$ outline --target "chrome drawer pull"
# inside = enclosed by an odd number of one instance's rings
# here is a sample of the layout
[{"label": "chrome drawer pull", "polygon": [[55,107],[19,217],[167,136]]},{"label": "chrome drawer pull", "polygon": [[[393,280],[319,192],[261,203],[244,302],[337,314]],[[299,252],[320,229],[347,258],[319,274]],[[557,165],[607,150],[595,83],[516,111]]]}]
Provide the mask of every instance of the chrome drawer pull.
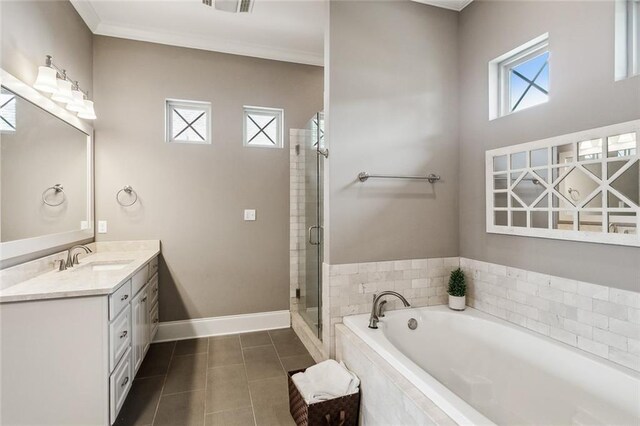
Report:
[{"label": "chrome drawer pull", "polygon": [[122,384],[121,383],[121,387],[123,387],[129,382],[129,378],[128,376],[126,377],[125,378]]},{"label": "chrome drawer pull", "polygon": [[146,302],[147,298],[147,296],[146,296],[140,300],[143,302]]},{"label": "chrome drawer pull", "polygon": [[126,294],[121,297],[121,301],[123,301],[127,299],[128,299],[129,295],[127,294]]},{"label": "chrome drawer pull", "polygon": [[122,332],[120,336],[120,340],[121,339],[127,336],[128,332],[127,330],[126,330]]}]

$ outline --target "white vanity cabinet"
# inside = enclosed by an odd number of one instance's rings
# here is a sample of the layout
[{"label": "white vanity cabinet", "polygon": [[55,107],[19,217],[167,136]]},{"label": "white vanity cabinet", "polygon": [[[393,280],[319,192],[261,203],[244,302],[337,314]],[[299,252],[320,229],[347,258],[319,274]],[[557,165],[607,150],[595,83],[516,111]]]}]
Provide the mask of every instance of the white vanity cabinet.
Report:
[{"label": "white vanity cabinet", "polygon": [[[123,273],[110,289],[98,294],[69,295],[65,292],[54,298],[48,294],[37,300],[32,293],[23,300],[0,301],[0,331],[2,338],[0,349],[0,425],[111,425],[115,422],[157,329],[158,299],[157,252],[152,252],[138,261],[129,273]],[[83,276],[79,269],[61,272],[69,277]],[[105,278],[118,275],[101,276],[96,281],[101,283]]]}]

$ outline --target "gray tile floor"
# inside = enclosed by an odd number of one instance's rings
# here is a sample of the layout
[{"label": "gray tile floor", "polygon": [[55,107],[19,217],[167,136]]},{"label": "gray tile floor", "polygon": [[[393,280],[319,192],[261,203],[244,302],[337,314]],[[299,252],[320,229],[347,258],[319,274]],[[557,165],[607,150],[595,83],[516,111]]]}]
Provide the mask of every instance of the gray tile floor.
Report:
[{"label": "gray tile floor", "polygon": [[307,367],[313,364],[313,360],[292,329],[270,331],[152,344],[140,369],[115,425],[189,426],[194,425],[216,426],[221,425],[295,425],[289,413],[286,371]]}]

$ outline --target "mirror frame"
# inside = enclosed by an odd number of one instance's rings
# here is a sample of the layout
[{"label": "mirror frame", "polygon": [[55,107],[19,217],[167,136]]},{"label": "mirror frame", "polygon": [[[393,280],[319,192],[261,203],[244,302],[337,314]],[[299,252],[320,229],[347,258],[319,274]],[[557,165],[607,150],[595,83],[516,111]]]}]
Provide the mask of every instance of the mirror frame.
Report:
[{"label": "mirror frame", "polygon": [[94,151],[93,147],[94,131],[92,126],[27,84],[20,80],[3,69],[0,69],[0,86],[4,87],[29,102],[51,114],[87,135],[87,205],[86,209],[88,225],[87,229],[52,234],[6,242],[0,242],[0,261],[1,261],[52,249],[77,242],[95,238],[94,215]]},{"label": "mirror frame", "polygon": [[[486,233],[534,237],[640,247],[640,206],[634,206],[632,202],[629,208],[624,210],[635,214],[636,234],[608,233],[608,219],[607,214],[620,209],[605,206],[603,198],[603,207],[590,209],[584,206],[595,198],[608,191],[612,191],[610,184],[627,170],[640,161],[640,120],[631,121],[559,136],[537,141],[503,147],[486,151],[485,168]],[[619,159],[627,160],[628,164],[623,167],[610,178],[601,179],[594,191],[595,197],[590,194],[575,206],[559,207],[533,207],[538,200],[553,194],[563,197],[555,188],[556,184],[561,182],[575,169],[583,169],[582,163],[607,163],[616,159],[607,157],[606,151],[602,153],[603,158],[595,160],[578,160],[577,143],[594,139],[604,139],[623,133],[636,133],[636,154]],[[553,178],[554,182],[546,183],[541,179],[544,191],[531,206],[513,207],[510,200],[514,193],[514,189],[528,173],[535,169],[542,168],[549,170],[562,165],[552,165],[551,148],[571,144],[573,161],[566,166],[571,169],[557,178]],[[548,228],[532,228],[527,218],[527,226],[515,226],[511,224],[510,212],[523,211],[528,216],[534,209],[549,213]],[[593,210],[602,211],[602,231],[579,231],[577,222],[582,209],[587,213]],[[525,152],[525,166],[514,169],[519,176],[514,183],[506,185],[505,189],[494,188],[494,176],[511,176],[511,155]],[[560,211],[573,213],[573,230],[552,229],[551,213]],[[530,164],[530,151],[546,148],[548,157],[546,166],[535,167]],[[495,212],[507,212],[507,225],[499,225],[494,222]],[[494,161],[495,157],[506,157],[505,170],[494,171]],[[508,203],[506,207],[496,205],[494,194],[505,194]]]}]

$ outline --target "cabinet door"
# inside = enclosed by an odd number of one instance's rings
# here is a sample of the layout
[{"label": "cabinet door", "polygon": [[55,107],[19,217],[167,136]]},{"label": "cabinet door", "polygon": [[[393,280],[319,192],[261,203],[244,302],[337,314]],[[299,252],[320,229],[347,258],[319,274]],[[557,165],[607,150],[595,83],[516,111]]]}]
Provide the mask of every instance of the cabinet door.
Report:
[{"label": "cabinet door", "polygon": [[148,345],[149,334],[148,321],[148,313],[147,302],[148,298],[146,288],[145,288],[136,295],[132,301],[133,334],[132,345],[133,352],[132,357],[134,369],[137,372],[142,362],[145,351]]}]

